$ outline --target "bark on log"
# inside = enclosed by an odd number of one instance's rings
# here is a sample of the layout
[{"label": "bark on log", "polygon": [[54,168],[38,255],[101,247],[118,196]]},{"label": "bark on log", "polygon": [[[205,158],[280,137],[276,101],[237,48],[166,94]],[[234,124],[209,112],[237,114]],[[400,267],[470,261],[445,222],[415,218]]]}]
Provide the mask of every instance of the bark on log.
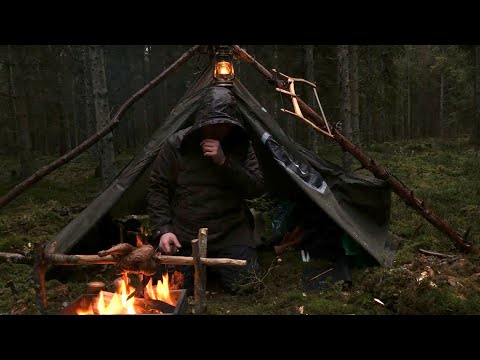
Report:
[{"label": "bark on log", "polygon": [[[76,255],[54,254],[46,254],[46,260],[53,265],[62,265],[66,266],[75,265],[98,265],[115,264],[118,262],[111,256],[100,257],[96,255]],[[208,266],[246,266],[246,260],[242,260],[226,258],[201,258],[201,264]],[[194,265],[193,257],[178,256],[160,255],[155,255],[155,261],[159,264],[190,265]]]},{"label": "bark on log", "polygon": [[196,45],[187,51],[171,65],[159,75],[144,86],[122,104],[108,125],[86,140],[74,149],[56,160],[34,172],[32,175],[17,185],[7,193],[0,198],[0,208],[6,205],[28,188],[53,171],[76,157],[96,143],[103,137],[114,129],[119,123],[120,117],[136,102],[165,78],[169,74],[183,64],[202,48],[200,45]]},{"label": "bark on log", "polygon": [[205,288],[202,280],[203,276],[203,273],[205,269],[201,262],[200,253],[199,242],[198,238],[191,241],[192,247],[192,254],[194,262],[194,284],[195,314],[201,314],[205,313],[207,307],[206,300],[206,288]]},{"label": "bark on log", "polygon": [[[342,135],[334,126],[331,130],[334,140],[346,151],[350,153],[361,163],[363,167],[369,170],[374,176],[387,182],[399,197],[403,199],[405,203],[413,208],[423,217],[445,235],[459,248],[476,254],[480,254],[480,249],[465,241],[463,237],[444,219],[441,218],[425,205],[425,202],[414,196],[413,191],[404,186],[396,177],[387,170],[378,165],[359,148],[349,140]],[[253,65],[267,80],[270,83],[277,87],[287,90],[285,82],[277,80],[273,75],[254,59],[243,49],[234,44],[233,49],[239,56],[243,60]],[[297,98],[298,103],[305,117],[315,122],[321,129],[326,131],[325,120],[299,98]],[[290,100],[290,95],[281,92],[281,94]]]}]

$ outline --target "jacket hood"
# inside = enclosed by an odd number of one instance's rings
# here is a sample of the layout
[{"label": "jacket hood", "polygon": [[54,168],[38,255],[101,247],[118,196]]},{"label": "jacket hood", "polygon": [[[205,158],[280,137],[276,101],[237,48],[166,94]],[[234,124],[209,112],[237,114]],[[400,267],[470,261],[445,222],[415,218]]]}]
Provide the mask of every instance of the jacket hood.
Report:
[{"label": "jacket hood", "polygon": [[204,95],[200,101],[201,102],[198,109],[194,115],[193,125],[184,133],[183,141],[194,138],[200,135],[199,129],[205,126],[224,123],[234,125],[232,130],[227,138],[239,140],[247,138],[247,133],[245,128],[241,119],[241,115],[238,110],[236,99],[233,94],[228,88],[221,86],[210,86],[206,90]]}]

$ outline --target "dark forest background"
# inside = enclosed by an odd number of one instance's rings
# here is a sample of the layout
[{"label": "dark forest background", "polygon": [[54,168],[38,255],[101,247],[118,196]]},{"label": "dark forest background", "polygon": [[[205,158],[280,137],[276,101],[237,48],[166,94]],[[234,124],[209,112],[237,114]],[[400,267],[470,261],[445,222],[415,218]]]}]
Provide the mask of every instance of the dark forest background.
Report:
[{"label": "dark forest background", "polygon": [[[316,82],[320,100],[327,119],[333,124],[340,122],[345,135],[366,149],[374,144],[402,139],[468,137],[474,143],[480,143],[479,112],[479,47],[467,45],[240,45],[268,69],[275,68],[293,77],[301,77]],[[19,167],[11,174],[21,180],[43,165],[41,158],[63,155],[101,128],[124,101],[165,69],[191,46],[183,45],[1,45],[0,53],[0,155],[18,157]],[[207,56],[196,56],[130,108],[118,127],[90,150],[98,160],[98,169],[106,185],[118,171],[116,157],[123,152],[133,152],[144,144],[208,62]],[[236,75],[279,122],[293,139],[316,152],[331,143],[296,119],[279,111],[281,107],[289,107],[257,71],[248,64],[236,60]],[[299,94],[318,112],[313,92],[307,88],[297,86]],[[350,166],[348,158],[344,158],[344,166]]]}]

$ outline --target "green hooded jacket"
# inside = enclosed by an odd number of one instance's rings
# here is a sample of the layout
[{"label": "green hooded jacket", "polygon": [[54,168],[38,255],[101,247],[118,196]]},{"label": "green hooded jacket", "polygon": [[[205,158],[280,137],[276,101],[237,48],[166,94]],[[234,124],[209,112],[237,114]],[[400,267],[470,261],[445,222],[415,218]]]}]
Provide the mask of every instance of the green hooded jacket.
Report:
[{"label": "green hooded jacket", "polygon": [[[237,108],[236,100],[229,88],[218,86],[211,86],[206,92],[201,104],[194,116],[193,125],[174,134],[163,143],[152,169],[147,197],[148,209],[154,244],[157,244],[161,235],[168,232],[174,233],[183,245],[198,237],[199,228],[208,227],[208,249],[214,251],[232,245],[247,245],[254,246],[253,229],[251,214],[244,200],[261,196],[264,191],[263,175]],[[200,144],[202,139],[200,130],[204,125],[227,123],[234,125],[232,130],[221,143],[226,160],[221,166],[214,163],[211,158],[204,156]]]}]

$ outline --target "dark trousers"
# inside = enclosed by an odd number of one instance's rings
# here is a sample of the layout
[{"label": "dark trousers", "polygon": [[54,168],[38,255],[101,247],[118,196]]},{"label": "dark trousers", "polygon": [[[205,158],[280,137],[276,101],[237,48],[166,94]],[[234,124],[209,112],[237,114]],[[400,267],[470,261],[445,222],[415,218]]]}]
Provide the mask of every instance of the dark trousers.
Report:
[{"label": "dark trousers", "polygon": [[[220,284],[223,290],[231,293],[235,293],[243,289],[248,287],[249,277],[255,272],[259,271],[259,266],[256,248],[248,246],[235,245],[224,248],[218,251],[208,251],[207,257],[212,258],[226,258],[247,260],[246,266],[223,266],[207,267],[207,271],[215,271],[218,276]],[[161,280],[162,274],[168,272],[170,279],[175,271],[183,272],[184,277],[183,288],[187,290],[188,295],[193,295],[194,281],[194,265],[163,265],[154,277]],[[192,251],[190,247],[183,246],[176,255],[181,256],[192,256]]]}]

